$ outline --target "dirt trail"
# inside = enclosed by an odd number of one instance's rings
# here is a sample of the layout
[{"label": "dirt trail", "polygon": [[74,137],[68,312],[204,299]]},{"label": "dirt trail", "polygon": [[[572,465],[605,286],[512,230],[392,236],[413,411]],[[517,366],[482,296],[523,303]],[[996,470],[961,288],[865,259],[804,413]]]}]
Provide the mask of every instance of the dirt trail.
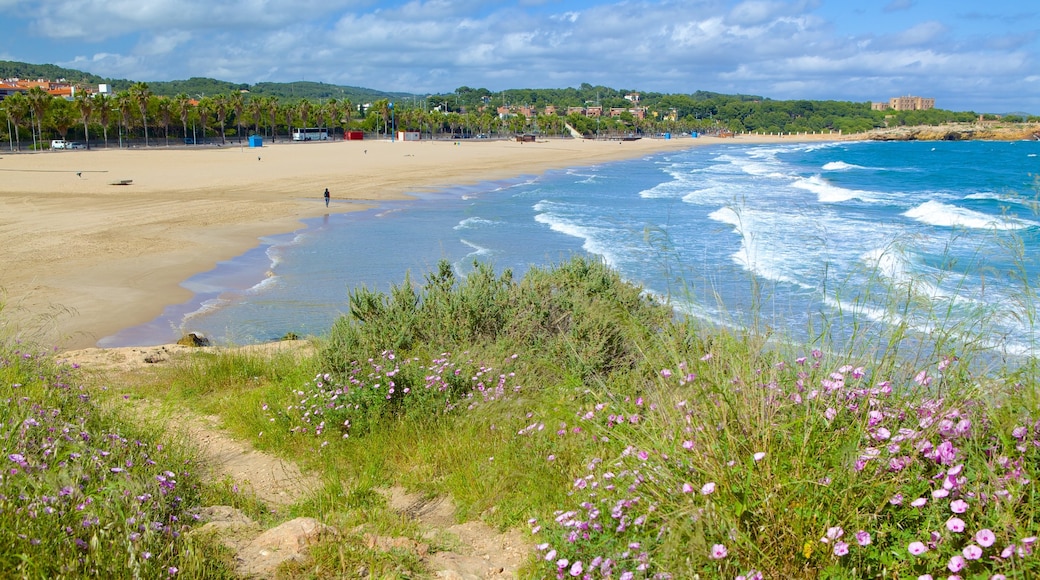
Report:
[{"label": "dirt trail", "polygon": [[[523,534],[516,530],[500,533],[482,522],[455,523],[455,507],[447,497],[431,499],[394,487],[381,491],[391,509],[418,522],[422,531],[422,540],[364,534],[368,547],[381,550],[409,550],[421,558],[433,577],[453,580],[514,579],[532,549]],[[321,482],[315,474],[303,473],[296,464],[256,450],[247,442],[235,439],[220,429],[218,417],[182,413],[167,421],[200,450],[215,482],[229,479],[244,491],[250,491],[276,514],[318,488]],[[237,571],[242,578],[275,578],[278,566],[287,561],[306,561],[308,544],[343,533],[311,518],[297,518],[266,530],[237,509],[224,506],[209,506],[202,511],[205,524],[194,533],[212,534],[236,554]],[[164,345],[155,347],[99,349],[85,349],[63,353],[60,358],[85,370],[110,378],[124,377],[190,356],[192,347]],[[309,343],[297,341],[242,348],[259,349],[270,352],[287,349],[306,354]],[[453,547],[451,551],[429,551],[432,542]]]}]

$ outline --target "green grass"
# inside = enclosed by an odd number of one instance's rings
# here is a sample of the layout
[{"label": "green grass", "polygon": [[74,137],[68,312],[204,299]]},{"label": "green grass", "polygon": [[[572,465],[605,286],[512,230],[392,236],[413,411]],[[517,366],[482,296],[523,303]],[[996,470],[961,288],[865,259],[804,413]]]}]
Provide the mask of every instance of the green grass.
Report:
[{"label": "green grass", "polygon": [[[921,574],[1027,578],[1040,572],[1032,547],[1039,525],[1035,484],[1040,456],[1040,426],[1035,365],[1001,369],[972,364],[973,351],[953,351],[963,338],[912,342],[942,346],[905,355],[910,332],[904,327],[842,352],[777,339],[774,335],[728,331],[672,318],[669,311],[598,263],[578,259],[516,279],[481,266],[464,281],[443,266],[422,285],[402,285],[386,295],[360,290],[351,295],[351,315],[342,318],[308,357],[230,351],[192,356],[187,362],[110,390],[215,416],[235,435],[318,474],[325,486],[278,517],[309,514],[339,529],[341,537],[313,549],[314,561],[282,570],[288,577],[422,576],[423,564],[411,551],[370,548],[365,533],[423,540],[419,526],[388,509],[378,489],[393,485],[454,500],[458,520],[481,519],[496,527],[529,529],[533,551],[524,576],[675,577],[917,578]],[[264,509],[228,491],[229,482],[198,483],[188,502],[231,501],[261,518]],[[175,544],[160,554],[164,566],[196,571],[198,547]],[[4,372],[38,376],[41,370],[10,355]],[[64,570],[78,561],[75,553],[60,553],[46,570]],[[101,566],[125,571],[126,556],[113,554]],[[30,549],[11,536],[6,554]],[[13,401],[21,379],[4,379]]]}]

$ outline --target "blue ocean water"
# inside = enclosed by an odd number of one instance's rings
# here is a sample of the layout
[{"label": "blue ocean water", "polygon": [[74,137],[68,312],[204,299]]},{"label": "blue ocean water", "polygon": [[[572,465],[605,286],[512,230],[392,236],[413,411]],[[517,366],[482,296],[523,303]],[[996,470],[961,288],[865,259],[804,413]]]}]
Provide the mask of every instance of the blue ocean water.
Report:
[{"label": "blue ocean water", "polygon": [[1040,215],[1036,214],[1040,142],[849,142],[711,146],[443,191],[361,212],[328,215],[291,234],[266,238],[257,249],[183,283],[197,295],[191,302],[169,307],[159,319],[101,340],[102,347],[171,342],[186,331],[200,332],[218,341],[242,344],[271,340],[289,333],[322,335],[347,307],[348,290],[361,285],[385,291],[409,272],[417,283],[444,258],[464,277],[476,259],[522,274],[531,266],[555,264],[579,253],[603,258],[625,278],[670,301],[677,309],[715,323],[736,326],[761,324],[793,337],[813,336],[826,327],[835,341],[897,323],[927,335],[937,331],[981,338],[1002,353],[1034,353],[1036,338],[1030,321],[1037,305],[1029,286],[1040,287],[1037,255]]}]

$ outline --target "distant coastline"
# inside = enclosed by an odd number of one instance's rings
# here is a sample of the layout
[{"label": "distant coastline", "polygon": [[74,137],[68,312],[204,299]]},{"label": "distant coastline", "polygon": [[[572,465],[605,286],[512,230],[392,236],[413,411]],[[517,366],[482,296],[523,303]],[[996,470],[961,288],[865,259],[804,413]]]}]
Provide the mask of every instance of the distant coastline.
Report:
[{"label": "distant coastline", "polygon": [[1016,123],[982,122],[980,123],[952,123],[935,126],[902,126],[876,129],[849,137],[855,139],[881,141],[951,141],[974,140],[1012,141],[1021,140],[1040,140],[1040,123]]}]

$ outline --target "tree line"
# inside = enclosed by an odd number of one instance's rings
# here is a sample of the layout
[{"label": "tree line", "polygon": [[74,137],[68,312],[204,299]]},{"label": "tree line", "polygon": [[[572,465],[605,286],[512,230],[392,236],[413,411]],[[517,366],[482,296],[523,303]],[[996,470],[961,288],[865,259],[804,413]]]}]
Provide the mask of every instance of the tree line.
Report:
[{"label": "tree line", "polygon": [[[348,130],[359,130],[384,136],[395,130],[416,131],[433,138],[458,138],[536,133],[548,136],[566,135],[572,128],[586,136],[648,135],[666,132],[681,133],[807,133],[832,132],[855,133],[892,125],[936,125],[949,122],[969,122],[979,118],[976,113],[934,109],[922,111],[874,111],[868,103],[802,100],[780,101],[747,95],[641,93],[586,85],[565,89],[528,89],[497,92],[461,87],[451,94],[382,98],[369,102],[355,102],[348,98],[287,98],[234,88],[222,93],[209,95],[181,93],[172,96],[155,94],[147,83],[139,82],[113,94],[79,92],[72,100],[54,97],[39,87],[13,94],[0,102],[0,111],[7,120],[0,130],[12,148],[21,149],[23,141],[38,149],[53,138],[85,141],[90,146],[119,144],[169,145],[171,140],[190,143],[239,141],[251,134],[270,139],[289,138],[296,127],[322,127],[334,138]],[[625,109],[617,116],[588,116],[580,112],[566,113],[568,107],[592,107]],[[530,117],[518,113],[518,106],[533,107],[537,113]],[[547,104],[555,106],[558,113],[545,114]],[[498,108],[504,106],[509,113],[500,116]],[[1038,121],[1035,117],[1016,119],[1005,120]],[[645,115],[632,112],[638,107]]]}]

